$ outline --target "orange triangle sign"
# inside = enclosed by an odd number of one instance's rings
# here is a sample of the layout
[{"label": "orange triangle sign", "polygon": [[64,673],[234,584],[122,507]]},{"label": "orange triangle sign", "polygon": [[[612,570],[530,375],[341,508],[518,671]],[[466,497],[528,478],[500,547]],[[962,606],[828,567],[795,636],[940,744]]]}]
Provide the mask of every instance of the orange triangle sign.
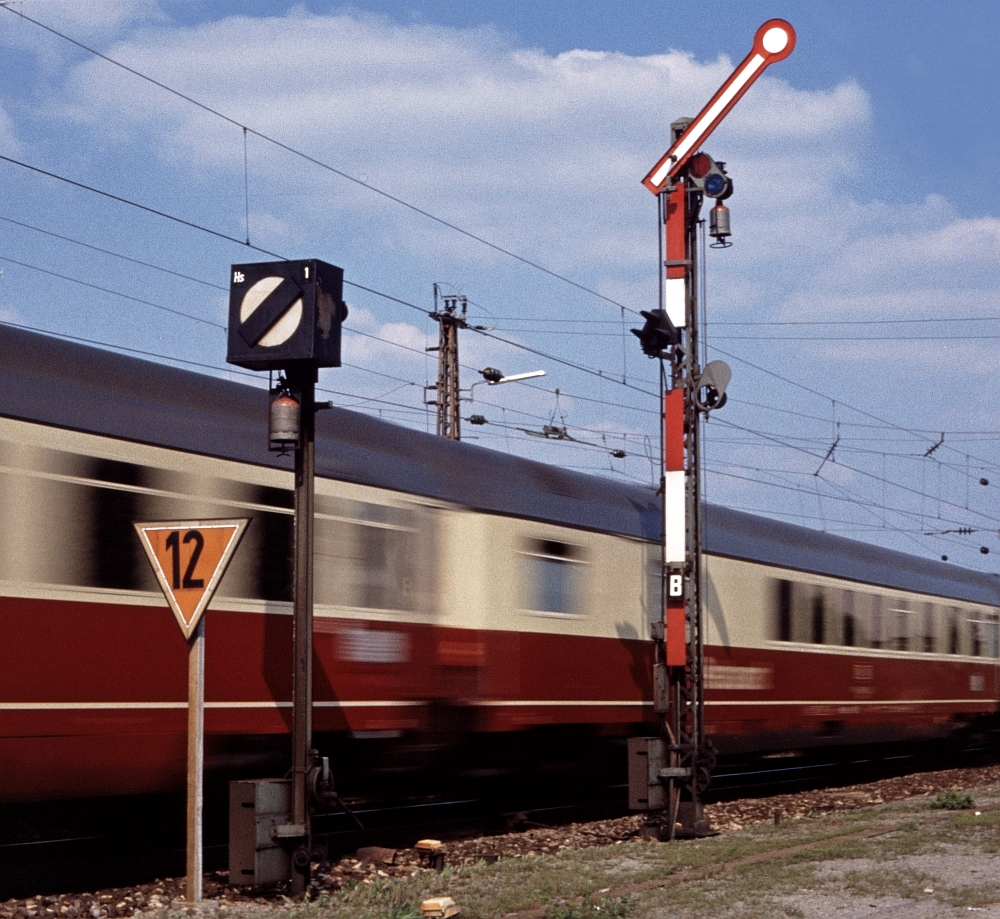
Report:
[{"label": "orange triangle sign", "polygon": [[135,528],[162,590],[186,638],[190,638],[216,589],[250,521],[245,518],[237,519],[135,523]]}]

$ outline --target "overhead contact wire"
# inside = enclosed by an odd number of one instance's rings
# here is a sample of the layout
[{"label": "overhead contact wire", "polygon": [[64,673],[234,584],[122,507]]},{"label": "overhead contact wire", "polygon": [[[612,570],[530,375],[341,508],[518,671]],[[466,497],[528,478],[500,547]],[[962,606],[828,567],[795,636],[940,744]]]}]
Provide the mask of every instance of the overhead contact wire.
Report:
[{"label": "overhead contact wire", "polygon": [[636,314],[637,312],[621,303],[540,264],[488,240],[382,189],[368,183],[262,132],[258,131],[172,87],[129,66],[7,5],[0,4],[0,7],[95,56],[223,120],[228,123],[318,167],[330,172],[470,239],[610,304]]}]

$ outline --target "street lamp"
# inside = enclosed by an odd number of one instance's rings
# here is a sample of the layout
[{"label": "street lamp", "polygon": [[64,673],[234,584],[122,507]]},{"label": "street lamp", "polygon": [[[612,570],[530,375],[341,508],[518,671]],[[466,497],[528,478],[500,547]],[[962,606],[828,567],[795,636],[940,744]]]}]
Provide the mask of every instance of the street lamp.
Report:
[{"label": "street lamp", "polygon": [[516,382],[541,377],[546,375],[545,370],[538,370],[516,374],[508,376],[503,374],[503,372],[495,368],[488,367],[483,370],[479,371],[484,379],[473,383],[469,390],[469,401],[474,403],[474,389],[476,385],[480,385],[484,382],[491,386],[512,382]]}]

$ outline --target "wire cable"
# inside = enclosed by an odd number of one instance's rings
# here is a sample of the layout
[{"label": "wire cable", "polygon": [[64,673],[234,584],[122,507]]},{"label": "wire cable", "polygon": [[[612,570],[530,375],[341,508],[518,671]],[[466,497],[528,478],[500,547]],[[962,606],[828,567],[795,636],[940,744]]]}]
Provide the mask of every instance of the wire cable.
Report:
[{"label": "wire cable", "polygon": [[65,275],[17,260],[0,253],[0,261],[12,264],[101,292],[115,296],[185,318],[217,328],[225,332],[227,327],[222,324],[150,301],[139,298],[108,288]]},{"label": "wire cable", "polygon": [[148,268],[215,289],[228,292],[228,288],[211,282],[148,262],[90,244],[77,239],[53,232],[40,227],[0,215],[0,221],[26,229],[97,252],[102,254]]},{"label": "wire cable", "polygon": [[[637,311],[572,279],[461,227],[382,189],[372,185],[258,130],[254,129],[174,88],[91,47],[5,4],[0,4],[0,8],[8,11],[87,52],[151,84],[244,131],[316,166],[368,190],[390,201],[487,247],[610,304],[637,315]],[[260,251],[256,246],[250,246],[249,237],[243,244]]]}]

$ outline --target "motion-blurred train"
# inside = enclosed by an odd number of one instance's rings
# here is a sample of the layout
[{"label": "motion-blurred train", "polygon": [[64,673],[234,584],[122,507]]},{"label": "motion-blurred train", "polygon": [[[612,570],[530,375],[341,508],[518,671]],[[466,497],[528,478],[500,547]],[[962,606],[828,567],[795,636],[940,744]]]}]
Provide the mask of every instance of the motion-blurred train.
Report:
[{"label": "motion-blurred train", "polygon": [[[133,528],[133,521],[249,517],[253,521],[206,615],[208,769],[233,777],[286,768],[291,701],[291,461],[267,450],[267,391],[0,326],[0,802],[148,793],[183,786],[186,742],[186,644],[161,595]],[[408,775],[503,774],[532,759],[536,772],[573,752],[617,749],[619,775],[625,772],[624,737],[649,733],[653,723],[649,623],[659,615],[660,510],[654,490],[550,467],[335,409],[318,415],[316,504],[315,725],[317,746],[350,772],[388,775],[405,784]],[[998,705],[998,584],[994,578],[718,507],[707,508],[707,727],[722,755],[775,754],[821,746],[943,739],[961,731],[992,728]]]}]

